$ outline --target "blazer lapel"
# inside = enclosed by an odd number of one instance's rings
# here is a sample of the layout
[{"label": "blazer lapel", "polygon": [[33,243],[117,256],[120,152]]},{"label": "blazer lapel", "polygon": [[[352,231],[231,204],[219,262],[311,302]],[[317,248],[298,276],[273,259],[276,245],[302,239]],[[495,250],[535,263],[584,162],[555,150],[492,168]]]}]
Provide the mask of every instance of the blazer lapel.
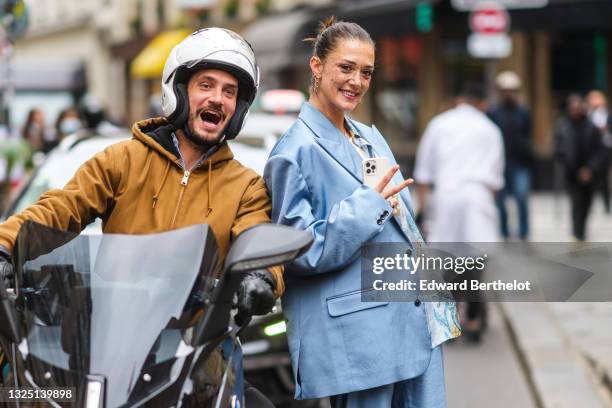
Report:
[{"label": "blazer lapel", "polygon": [[[343,134],[339,132],[323,114],[307,102],[302,105],[299,118],[315,135],[314,140],[337,162],[353,177],[360,183],[363,183],[363,179],[361,165],[361,158]],[[371,134],[372,128],[362,129],[365,127],[360,127],[361,135],[372,145],[375,155],[380,155],[387,156],[386,149],[382,146],[374,145],[374,139]],[[394,216],[393,220],[397,225],[402,234],[410,241],[409,233],[404,230],[398,217]],[[407,209],[408,201],[405,190],[400,193],[402,200],[402,205],[406,207],[406,216],[411,217]],[[396,185],[400,184],[403,180],[397,172],[393,179]]]},{"label": "blazer lapel", "polygon": [[302,107],[298,118],[312,131],[315,136],[314,140],[329,154],[331,158],[337,162],[353,177],[361,183],[362,181],[360,157],[343,134],[319,111],[307,102],[302,105]]}]

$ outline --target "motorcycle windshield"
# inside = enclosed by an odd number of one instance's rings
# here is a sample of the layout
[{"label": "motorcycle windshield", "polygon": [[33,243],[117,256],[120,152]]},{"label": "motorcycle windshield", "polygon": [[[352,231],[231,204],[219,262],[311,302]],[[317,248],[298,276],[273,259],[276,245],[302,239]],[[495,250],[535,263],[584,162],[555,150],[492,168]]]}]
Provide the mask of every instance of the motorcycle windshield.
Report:
[{"label": "motorcycle windshield", "polygon": [[62,232],[28,221],[21,229],[16,248],[18,305],[21,311],[25,338],[18,347],[25,360],[27,380],[41,387],[76,386],[78,396],[92,379],[100,379],[105,389],[107,407],[115,407],[145,399],[170,385],[182,369],[183,362],[193,351],[190,339],[194,324],[218,276],[216,242],[210,228],[202,225],[151,235],[128,235],[110,234],[87,236]]}]

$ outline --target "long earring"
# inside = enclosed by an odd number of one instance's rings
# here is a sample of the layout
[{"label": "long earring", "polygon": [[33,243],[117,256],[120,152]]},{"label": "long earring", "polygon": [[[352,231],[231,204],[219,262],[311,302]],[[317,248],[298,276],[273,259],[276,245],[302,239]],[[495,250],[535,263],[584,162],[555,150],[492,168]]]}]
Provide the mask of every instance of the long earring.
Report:
[{"label": "long earring", "polygon": [[320,78],[315,76],[314,78],[313,85],[313,93],[317,93],[319,88],[320,82]]}]

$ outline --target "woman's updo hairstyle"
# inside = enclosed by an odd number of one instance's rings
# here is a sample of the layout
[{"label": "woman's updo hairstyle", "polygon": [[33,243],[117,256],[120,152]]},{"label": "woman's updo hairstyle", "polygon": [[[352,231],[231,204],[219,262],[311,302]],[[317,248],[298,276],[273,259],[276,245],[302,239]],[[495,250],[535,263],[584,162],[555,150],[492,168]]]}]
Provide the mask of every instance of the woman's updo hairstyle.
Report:
[{"label": "woman's updo hairstyle", "polygon": [[[355,23],[336,20],[334,15],[319,23],[318,32],[316,37],[307,38],[302,41],[313,42],[313,52],[312,56],[316,56],[323,62],[325,61],[330,52],[334,50],[339,40],[359,40],[370,44],[375,50],[375,45],[369,34],[362,27]],[[311,92],[315,92],[318,87],[317,79],[312,75],[310,88]]]}]

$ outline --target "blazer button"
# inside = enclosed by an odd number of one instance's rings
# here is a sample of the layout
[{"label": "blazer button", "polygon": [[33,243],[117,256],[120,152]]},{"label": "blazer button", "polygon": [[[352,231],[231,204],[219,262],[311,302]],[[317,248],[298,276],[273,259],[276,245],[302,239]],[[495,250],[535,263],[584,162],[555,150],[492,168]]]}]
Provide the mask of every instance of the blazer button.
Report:
[{"label": "blazer button", "polygon": [[421,304],[422,303],[420,299],[416,299],[414,303],[416,307],[419,307]]},{"label": "blazer button", "polygon": [[377,222],[378,225],[382,225],[383,221],[380,219],[378,219]]},{"label": "blazer button", "polygon": [[411,255],[412,257],[412,253],[413,253],[411,249],[409,247],[405,252],[406,255],[410,257]]}]

